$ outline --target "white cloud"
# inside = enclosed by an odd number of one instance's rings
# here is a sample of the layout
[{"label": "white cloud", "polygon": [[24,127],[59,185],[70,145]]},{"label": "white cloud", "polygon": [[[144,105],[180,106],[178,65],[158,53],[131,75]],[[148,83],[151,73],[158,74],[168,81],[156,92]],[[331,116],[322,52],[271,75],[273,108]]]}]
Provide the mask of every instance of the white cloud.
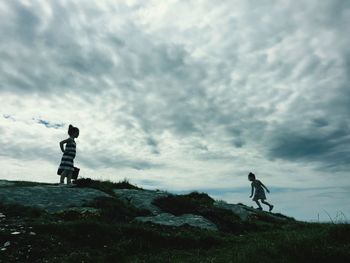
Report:
[{"label": "white cloud", "polygon": [[[23,178],[21,163],[37,163],[39,168],[29,164],[24,174],[34,180],[57,181],[55,176],[45,176],[45,171],[53,171],[60,158],[58,142],[67,136],[66,129],[70,123],[80,128],[77,161],[85,175],[95,178],[129,178],[134,182],[171,190],[240,187],[248,184],[246,174],[251,170],[268,179],[270,185],[281,187],[286,184],[297,188],[307,184],[319,187],[329,184],[329,174],[333,175],[332,186],[347,184],[346,175],[349,170],[349,104],[349,36],[350,4],[346,1],[309,1],[302,4],[287,0],[273,4],[263,1],[156,1],[29,1],[0,3],[0,92],[1,114],[0,118],[2,178]],[[40,124],[38,120],[65,125],[56,129]]]}]

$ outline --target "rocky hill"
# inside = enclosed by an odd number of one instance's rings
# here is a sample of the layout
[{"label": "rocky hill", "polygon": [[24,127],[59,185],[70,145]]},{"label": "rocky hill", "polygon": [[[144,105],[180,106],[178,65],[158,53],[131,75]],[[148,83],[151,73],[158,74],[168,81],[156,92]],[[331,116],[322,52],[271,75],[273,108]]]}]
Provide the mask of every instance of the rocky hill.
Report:
[{"label": "rocky hill", "polygon": [[225,213],[231,216],[234,221],[250,222],[255,221],[270,222],[284,224],[295,220],[279,214],[268,213],[260,211],[241,204],[229,204],[222,201],[218,202],[214,200],[206,194],[194,192],[188,195],[176,195],[161,191],[154,191],[141,189],[126,183],[122,186],[117,184],[115,189],[112,182],[109,189],[98,186],[97,182],[89,179],[80,179],[71,187],[63,186],[56,184],[39,184],[31,182],[20,182],[0,181],[0,202],[4,204],[17,204],[42,209],[47,212],[55,214],[65,213],[69,211],[74,211],[84,213],[93,213],[99,215],[102,209],[96,206],[94,201],[109,198],[118,200],[129,206],[133,207],[142,211],[146,215],[134,217],[134,219],[141,222],[148,222],[161,225],[176,226],[189,225],[189,226],[212,230],[219,230],[220,222],[214,222],[209,215],[215,213]]},{"label": "rocky hill", "polygon": [[[259,241],[266,246],[265,235],[272,243],[274,257],[286,248],[275,248],[276,244],[282,245],[269,235],[273,233],[280,237],[288,233],[293,236],[285,237],[280,240],[294,240],[296,232],[314,234],[319,225],[300,222],[284,215],[260,211],[241,204],[231,204],[215,200],[205,193],[192,192],[186,195],[177,195],[162,191],[145,190],[130,184],[126,181],[117,183],[96,181],[89,179],[79,179],[73,187],[31,182],[0,181],[0,262],[230,262],[225,260],[233,258],[242,262],[260,262],[258,257],[248,257],[247,247],[260,248]],[[341,235],[343,248],[350,248],[349,236],[343,237],[339,230],[330,230],[333,235]],[[203,251],[202,261],[197,261],[193,256],[194,250]],[[342,250],[345,254],[337,253],[346,259],[350,255]],[[208,255],[208,251],[214,251],[218,249],[223,251]],[[330,239],[333,246],[338,242],[337,238]],[[238,250],[228,250],[234,243]],[[342,230],[349,233],[349,228],[346,224]],[[317,238],[324,238],[323,234],[318,233]],[[242,255],[238,248],[243,245]],[[61,250],[68,249],[69,254]],[[72,246],[80,251],[72,250]],[[238,241],[244,242],[237,246]],[[213,261],[206,261],[209,257]]]}]

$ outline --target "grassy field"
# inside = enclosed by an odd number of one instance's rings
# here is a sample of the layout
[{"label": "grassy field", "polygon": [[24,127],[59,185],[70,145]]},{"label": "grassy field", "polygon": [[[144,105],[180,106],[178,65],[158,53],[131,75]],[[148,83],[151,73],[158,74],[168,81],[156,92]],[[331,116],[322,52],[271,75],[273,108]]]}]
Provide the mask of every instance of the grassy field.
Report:
[{"label": "grassy field", "polygon": [[[90,205],[100,208],[102,213],[82,213],[75,211],[53,214],[49,214],[41,210],[17,205],[8,205],[0,204],[0,212],[7,216],[0,223],[0,248],[4,248],[5,242],[11,242],[4,250],[0,251],[0,262],[95,262],[226,262],[350,262],[350,225],[342,224],[327,224],[305,223],[291,220],[284,224],[249,222],[245,223],[241,222],[232,214],[218,210],[207,209],[213,204],[209,196],[191,194],[193,195],[183,196],[178,200],[171,199],[159,201],[159,205],[166,209],[171,210],[171,204],[181,202],[189,202],[188,206],[183,207],[187,213],[189,208],[199,214],[208,214],[224,227],[219,232],[203,230],[190,227],[168,227],[156,225],[138,223],[133,220],[136,216],[147,215],[147,211],[138,210],[113,198],[100,198]],[[235,227],[234,231],[228,231],[230,226]],[[87,182],[97,188],[97,183]],[[180,214],[183,212],[177,209],[174,213]],[[108,190],[111,185],[102,187]],[[221,216],[214,217],[215,212]]]}]

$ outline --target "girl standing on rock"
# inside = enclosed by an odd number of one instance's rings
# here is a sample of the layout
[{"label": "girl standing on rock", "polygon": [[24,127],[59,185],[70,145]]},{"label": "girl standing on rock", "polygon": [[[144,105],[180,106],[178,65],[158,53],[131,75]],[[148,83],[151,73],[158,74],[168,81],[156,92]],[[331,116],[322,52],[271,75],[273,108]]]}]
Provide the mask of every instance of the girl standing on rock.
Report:
[{"label": "girl standing on rock", "polygon": [[[59,174],[61,175],[60,180],[60,184],[64,184],[64,178],[67,177],[67,185],[71,185],[71,180],[74,169],[74,159],[76,155],[76,143],[74,139],[79,137],[79,130],[78,128],[71,125],[69,125],[68,132],[69,138],[60,142],[60,148],[63,153],[63,154],[59,168]],[[66,144],[65,148],[64,149],[64,144]]]},{"label": "girl standing on rock", "polygon": [[248,176],[249,181],[251,181],[251,194],[250,199],[253,195],[253,194],[255,188],[255,193],[253,198],[253,202],[254,200],[258,206],[258,210],[263,210],[258,200],[261,200],[262,203],[269,206],[269,211],[273,211],[272,210],[274,206],[266,201],[265,202],[266,198],[264,188],[265,188],[268,193],[270,192],[266,186],[260,181],[255,178],[255,174],[254,174],[250,172]]}]

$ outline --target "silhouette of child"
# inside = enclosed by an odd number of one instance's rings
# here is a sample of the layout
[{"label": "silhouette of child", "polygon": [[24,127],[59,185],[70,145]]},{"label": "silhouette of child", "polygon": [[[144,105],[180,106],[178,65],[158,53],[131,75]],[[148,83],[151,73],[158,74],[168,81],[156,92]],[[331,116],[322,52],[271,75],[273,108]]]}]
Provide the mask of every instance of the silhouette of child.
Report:
[{"label": "silhouette of child", "polygon": [[[62,170],[60,180],[60,184],[64,184],[64,180],[66,176],[67,178],[67,185],[70,185],[71,183],[72,174],[74,170],[74,159],[76,155],[76,143],[74,139],[79,137],[79,130],[78,128],[71,125],[69,125],[68,133],[69,137],[69,138],[60,142],[60,147],[63,154],[59,168],[60,169]],[[64,144],[66,144],[65,148],[64,149]]]},{"label": "silhouette of child", "polygon": [[264,188],[265,188],[268,193],[270,192],[266,186],[260,181],[255,178],[255,174],[254,174],[250,172],[248,176],[249,181],[251,181],[251,194],[250,199],[253,195],[254,190],[255,188],[255,193],[253,198],[253,202],[254,200],[258,206],[258,210],[263,210],[258,200],[261,200],[262,203],[269,206],[269,211],[273,211],[272,210],[274,206],[265,201],[266,199]]}]

